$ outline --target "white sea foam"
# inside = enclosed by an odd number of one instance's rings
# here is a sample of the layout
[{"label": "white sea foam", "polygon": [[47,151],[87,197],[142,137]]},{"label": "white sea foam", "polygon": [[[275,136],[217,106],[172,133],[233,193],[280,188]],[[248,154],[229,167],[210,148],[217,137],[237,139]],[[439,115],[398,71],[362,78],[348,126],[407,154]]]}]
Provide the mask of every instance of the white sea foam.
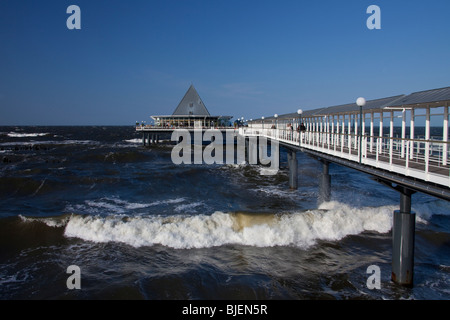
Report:
[{"label": "white sea foam", "polygon": [[49,134],[50,133],[21,133],[11,132],[7,134],[10,137],[18,138],[27,137],[36,137],[45,136]]},{"label": "white sea foam", "polygon": [[117,198],[109,197],[93,200],[87,200],[82,204],[70,205],[66,207],[66,212],[76,212],[83,213],[108,215],[109,214],[129,214],[130,211],[157,206],[164,205],[176,204],[185,201],[185,198],[177,198],[161,200],[157,200],[152,202],[147,203],[143,203],[131,202]]},{"label": "white sea foam", "polygon": [[197,208],[203,205],[203,202],[192,202],[194,203],[181,204],[175,207],[174,211],[180,213],[193,213],[197,212]]},{"label": "white sea foam", "polygon": [[214,247],[229,244],[238,244],[262,247],[281,246],[295,246],[305,248],[315,244],[319,240],[337,241],[349,235],[354,235],[366,231],[373,231],[383,233],[388,232],[392,226],[392,213],[395,208],[391,206],[387,206],[376,208],[367,207],[363,208],[355,208],[336,202],[329,202],[315,210],[278,215],[270,214],[230,213],[216,212],[211,215],[171,216],[167,217],[157,216],[142,216],[125,218],[121,216],[72,216],[66,226],[65,233],[66,237],[75,237],[94,242],[121,242],[137,247],[159,244],[178,249]]},{"label": "white sea foam", "polygon": [[17,142],[8,142],[0,143],[0,146],[25,146],[44,145],[97,145],[101,143],[97,141],[87,140],[63,140],[61,141],[49,140],[47,141],[39,141]]},{"label": "white sea foam", "polygon": [[142,143],[142,139],[138,138],[134,138],[136,139],[133,139],[123,140],[128,143],[138,144]]},{"label": "white sea foam", "polygon": [[267,167],[264,167],[262,166],[258,168],[260,176],[261,175],[271,175],[269,176],[276,175],[278,173],[279,169],[275,169]]},{"label": "white sea foam", "polygon": [[267,196],[272,196],[290,198],[295,198],[299,196],[296,192],[292,192],[292,190],[282,187],[278,186],[270,185],[268,186],[262,186],[258,188],[253,190],[254,191],[258,193],[263,193],[269,195]]}]

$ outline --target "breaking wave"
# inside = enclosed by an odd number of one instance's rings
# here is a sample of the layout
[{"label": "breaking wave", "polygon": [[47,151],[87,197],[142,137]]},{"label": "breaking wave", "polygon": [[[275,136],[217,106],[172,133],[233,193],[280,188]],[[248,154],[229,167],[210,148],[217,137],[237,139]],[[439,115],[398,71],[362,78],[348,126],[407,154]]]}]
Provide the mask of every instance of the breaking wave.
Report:
[{"label": "breaking wave", "polygon": [[383,233],[390,231],[392,224],[392,213],[395,207],[387,206],[376,208],[367,207],[363,208],[353,208],[337,202],[330,202],[325,204],[318,209],[301,212],[278,214],[232,213],[216,212],[210,215],[178,216],[145,216],[131,217],[120,215],[115,215],[103,217],[74,215],[68,220],[64,233],[65,237],[74,237],[89,241],[102,243],[107,242],[120,242],[136,247],[158,245],[156,244],[178,249],[205,248],[230,244],[236,244],[262,247],[285,246],[292,246],[307,248],[321,240],[338,241],[349,235],[354,235],[367,231],[372,231]]}]

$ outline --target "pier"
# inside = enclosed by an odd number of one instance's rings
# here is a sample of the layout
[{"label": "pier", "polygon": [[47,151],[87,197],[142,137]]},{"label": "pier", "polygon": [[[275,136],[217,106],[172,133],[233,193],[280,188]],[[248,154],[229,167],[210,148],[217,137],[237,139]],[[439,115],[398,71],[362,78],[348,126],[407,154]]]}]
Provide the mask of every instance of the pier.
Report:
[{"label": "pier", "polygon": [[136,130],[142,133],[143,145],[157,144],[159,135],[170,134],[176,129],[199,130],[204,131],[211,128],[221,129],[222,134],[230,130],[245,142],[245,161],[252,164],[257,163],[259,148],[257,139],[263,137],[272,143],[276,143],[287,151],[289,171],[289,187],[296,190],[299,184],[297,152],[302,152],[322,162],[322,173],[319,177],[319,202],[331,200],[332,190],[332,177],[329,172],[329,163],[347,167],[371,175],[380,183],[399,193],[399,209],[393,212],[392,247],[392,281],[401,285],[413,286],[415,215],[411,210],[412,197],[414,193],[420,192],[449,201],[450,195],[449,132],[448,127],[450,96],[450,87],[394,96],[367,101],[361,97],[352,103],[304,111],[300,109],[293,113],[263,117],[243,123],[240,120],[238,129],[225,125],[232,117],[211,117],[194,89],[192,85],[172,116],[151,116],[156,122],[154,126],[136,125]]},{"label": "pier", "polygon": [[289,187],[295,189],[298,185],[296,152],[303,152],[321,161],[323,165],[319,194],[320,201],[329,201],[332,189],[332,178],[329,173],[329,162],[341,165],[372,175],[375,179],[399,193],[400,210],[394,212],[392,236],[393,240],[392,263],[392,280],[400,285],[413,286],[415,215],[411,210],[412,195],[416,192],[422,192],[441,199],[450,200],[450,180],[448,124],[450,97],[450,87],[367,101],[363,98],[359,98],[353,103],[305,111],[300,109],[293,113],[260,118],[248,122],[248,126],[241,128],[240,134],[246,137],[256,136],[276,140],[288,153],[289,177]]}]

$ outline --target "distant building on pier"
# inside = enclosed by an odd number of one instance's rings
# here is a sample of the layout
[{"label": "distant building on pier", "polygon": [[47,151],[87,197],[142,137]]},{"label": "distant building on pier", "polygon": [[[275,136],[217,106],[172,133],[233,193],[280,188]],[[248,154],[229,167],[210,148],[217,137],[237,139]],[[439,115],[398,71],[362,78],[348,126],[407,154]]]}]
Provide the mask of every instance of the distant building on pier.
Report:
[{"label": "distant building on pier", "polygon": [[155,115],[151,116],[155,123],[155,127],[164,128],[194,128],[229,127],[232,116],[212,116],[207,109],[194,86],[191,85],[173,113],[172,115]]}]

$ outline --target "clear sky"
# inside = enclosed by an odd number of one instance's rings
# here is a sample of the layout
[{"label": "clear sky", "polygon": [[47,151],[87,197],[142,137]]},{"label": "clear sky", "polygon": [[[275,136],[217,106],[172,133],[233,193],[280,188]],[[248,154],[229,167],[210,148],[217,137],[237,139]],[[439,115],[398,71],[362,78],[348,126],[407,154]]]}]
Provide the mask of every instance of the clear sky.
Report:
[{"label": "clear sky", "polygon": [[[211,114],[250,118],[294,112],[299,108],[306,110],[352,102],[359,96],[373,99],[450,86],[450,0],[407,1],[391,0],[318,0],[314,1],[210,0],[0,0],[0,125],[133,125],[135,121],[149,120],[150,115],[171,114],[191,84],[195,86]],[[81,30],[69,30],[66,25],[68,5],[79,5],[81,12]],[[372,3],[381,8],[381,30],[369,30],[365,24],[370,15],[365,12]]]}]

